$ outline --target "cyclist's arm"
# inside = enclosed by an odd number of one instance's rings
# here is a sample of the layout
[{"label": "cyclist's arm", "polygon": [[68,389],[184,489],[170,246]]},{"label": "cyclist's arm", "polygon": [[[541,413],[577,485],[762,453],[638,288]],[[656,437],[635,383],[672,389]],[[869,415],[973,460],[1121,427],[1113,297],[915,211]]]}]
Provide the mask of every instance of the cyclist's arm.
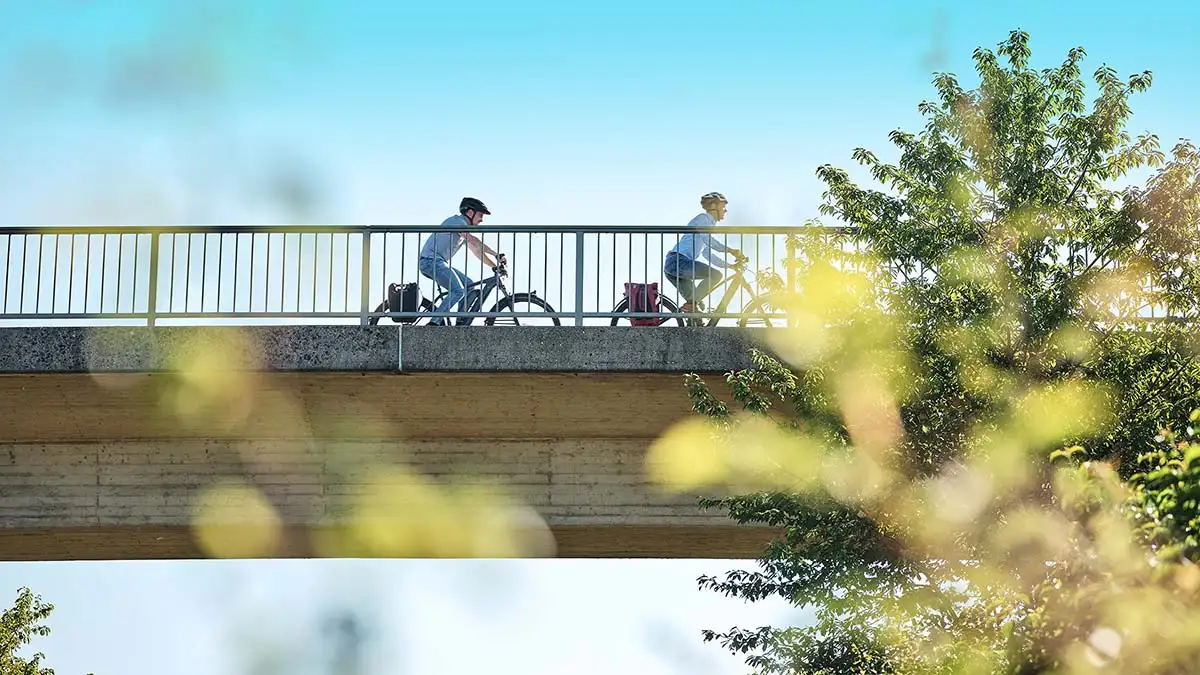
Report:
[{"label": "cyclist's arm", "polygon": [[468,233],[462,234],[469,249],[485,264],[491,267],[495,267],[497,262],[489,256],[498,256],[499,254],[479,239]]},{"label": "cyclist's arm", "polygon": [[704,249],[704,256],[714,267],[725,268],[729,266],[723,256],[717,255],[717,253],[725,252],[731,250],[719,243],[713,235],[703,235],[707,237],[707,248]]},{"label": "cyclist's arm", "polygon": [[707,242],[711,251],[719,253],[723,253],[732,250],[720,242],[715,235],[709,234],[707,235]]}]

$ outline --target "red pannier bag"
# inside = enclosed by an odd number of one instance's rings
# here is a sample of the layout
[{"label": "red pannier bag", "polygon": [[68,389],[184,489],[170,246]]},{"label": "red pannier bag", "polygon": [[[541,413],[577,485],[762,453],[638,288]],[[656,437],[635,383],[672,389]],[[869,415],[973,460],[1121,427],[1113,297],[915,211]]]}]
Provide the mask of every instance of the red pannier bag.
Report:
[{"label": "red pannier bag", "polygon": [[[660,313],[661,309],[658,292],[658,283],[644,283],[626,282],[625,287],[625,294],[628,304],[628,311],[632,313]],[[630,323],[634,326],[656,326],[661,324],[662,320],[658,318],[631,318]]]}]

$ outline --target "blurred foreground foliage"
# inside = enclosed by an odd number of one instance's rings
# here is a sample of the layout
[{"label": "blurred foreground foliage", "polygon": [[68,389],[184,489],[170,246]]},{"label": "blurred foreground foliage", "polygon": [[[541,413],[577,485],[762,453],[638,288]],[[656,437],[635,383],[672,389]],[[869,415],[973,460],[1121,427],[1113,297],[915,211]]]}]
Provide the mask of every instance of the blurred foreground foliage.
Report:
[{"label": "blurred foreground foliage", "polygon": [[[1057,67],[1034,69],[1027,34],[1014,31],[995,51],[976,50],[977,89],[964,90],[953,74],[936,75],[937,100],[920,105],[929,122],[921,133],[893,132],[899,158],[889,165],[864,148],[853,155],[884,188],[859,188],[843,170],[824,165],[817,172],[828,188],[822,211],[858,227],[846,240],[822,235],[795,238],[793,285],[776,293],[774,303],[788,312],[792,326],[769,337],[773,356],[755,351],[756,368],[728,374],[732,406],[694,375],[687,382],[697,416],[671,430],[651,448],[647,469],[659,483],[674,489],[722,494],[701,503],[726,510],[735,522],[780,527],[785,534],[764,553],[758,570],[699,579],[700,587],[755,602],[774,595],[816,612],[812,626],[705,631],[760,673],[1186,672],[1200,659],[1200,618],[1197,522],[1200,512],[1200,444],[1192,444],[1200,377],[1190,325],[1200,297],[1200,160],[1193,145],[1181,140],[1166,157],[1153,135],[1129,136],[1130,97],[1152,82],[1148,72],[1122,79],[1107,65],[1095,72],[1096,95],[1089,108],[1078,47]],[[1140,167],[1155,170],[1143,187],[1112,189],[1113,182]],[[1151,312],[1178,320],[1145,322]]]}]

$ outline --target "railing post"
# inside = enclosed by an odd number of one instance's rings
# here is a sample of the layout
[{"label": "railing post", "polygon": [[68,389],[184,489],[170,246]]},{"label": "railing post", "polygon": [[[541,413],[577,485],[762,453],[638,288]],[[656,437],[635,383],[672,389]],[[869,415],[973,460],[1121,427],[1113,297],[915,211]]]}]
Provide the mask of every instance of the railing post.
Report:
[{"label": "railing post", "polygon": [[370,282],[371,238],[371,233],[369,229],[364,229],[362,237],[362,248],[360,302],[360,325],[368,325],[369,319],[368,315],[371,309],[370,304],[369,286]]},{"label": "railing post", "polygon": [[159,251],[160,239],[159,232],[155,231],[151,233],[150,267],[149,272],[148,305],[147,310],[147,326],[155,326],[157,297],[159,258]]},{"label": "railing post", "polygon": [[584,289],[583,280],[584,258],[584,232],[576,230],[575,272],[576,279],[575,308],[575,320],[576,326],[583,326],[583,309]]}]

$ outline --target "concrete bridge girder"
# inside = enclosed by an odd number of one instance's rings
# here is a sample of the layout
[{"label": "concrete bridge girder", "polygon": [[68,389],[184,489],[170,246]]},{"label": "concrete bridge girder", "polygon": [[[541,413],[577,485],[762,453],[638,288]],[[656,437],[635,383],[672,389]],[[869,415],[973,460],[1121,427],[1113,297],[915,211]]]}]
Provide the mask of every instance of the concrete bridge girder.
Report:
[{"label": "concrete bridge girder", "polygon": [[[267,548],[247,541],[233,555],[513,555],[699,557],[749,557],[759,554],[772,532],[733,525],[722,514],[699,512],[693,495],[671,495],[648,482],[643,466],[647,446],[673,423],[691,415],[681,372],[717,374],[748,366],[749,337],[738,331],[690,329],[274,326],[266,327],[56,328],[0,329],[0,536],[0,559],[198,557],[214,553],[197,525],[207,517],[198,510],[210,500],[229,512],[247,507],[233,499],[208,497],[212,485],[250,484],[269,508],[275,523]],[[471,497],[480,514],[504,504],[531,509],[539,522],[513,529],[516,549],[485,542],[473,548],[372,547],[347,527],[364,520],[363,493],[406,494],[403,481],[380,487],[372,481],[371,469],[395,482],[398,468],[422,485],[447,486]],[[341,536],[341,548],[321,546]]]}]

